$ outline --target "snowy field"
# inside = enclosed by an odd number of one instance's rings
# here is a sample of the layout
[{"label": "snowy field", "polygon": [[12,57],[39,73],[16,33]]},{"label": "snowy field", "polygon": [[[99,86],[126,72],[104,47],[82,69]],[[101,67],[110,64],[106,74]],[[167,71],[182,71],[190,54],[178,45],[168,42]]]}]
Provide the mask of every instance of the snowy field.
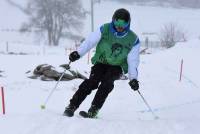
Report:
[{"label": "snowy field", "polygon": [[[131,27],[140,37],[143,41],[146,36],[142,33],[154,33],[153,35],[149,35],[149,40],[157,40],[161,29],[165,25],[171,23],[177,24],[179,28],[183,31],[185,31],[185,35],[190,39],[200,37],[200,30],[197,28],[200,23],[200,9],[196,9],[182,8],[176,9],[168,7],[163,7],[141,6],[130,4],[129,5],[115,2],[107,2],[102,0],[102,3],[94,3],[94,28],[96,29],[106,22],[110,22],[114,11],[119,8],[123,7],[127,9],[131,12],[131,16],[132,20]],[[6,3],[5,0],[0,0],[0,16],[4,17],[0,20],[0,29],[10,28],[11,29],[19,29],[22,22],[24,22],[28,17],[18,10],[19,9],[14,8]],[[27,34],[22,35],[24,36],[18,34],[14,32],[0,32],[0,42],[3,46],[7,42],[19,42],[23,43],[30,44],[36,40],[32,38],[32,34],[25,35]],[[84,22],[85,24],[83,30],[78,31],[81,35],[86,36],[91,32],[91,23],[90,16],[88,13],[87,18]],[[81,0],[84,6],[87,11],[90,11],[90,0]],[[27,1],[23,0],[14,0],[18,3],[23,5]],[[60,45],[72,45],[69,43],[65,42]],[[36,43],[39,45],[39,42]]]},{"label": "snowy field", "polygon": [[[140,90],[153,109],[154,113],[161,119],[155,120],[144,104],[138,93],[131,90],[127,80],[118,80],[115,84],[115,89],[110,95],[107,101],[99,114],[99,119],[83,119],[78,116],[78,112],[76,112],[74,117],[70,118],[61,116],[65,107],[78,86],[83,81],[79,79],[67,82],[61,82],[48,103],[45,110],[41,110],[40,106],[45,100],[56,82],[43,82],[39,80],[34,80],[28,79],[25,72],[32,69],[38,64],[47,63],[57,67],[61,64],[68,63],[67,56],[64,54],[40,56],[34,55],[23,56],[15,55],[0,55],[0,69],[5,71],[3,74],[4,77],[0,77],[1,85],[5,87],[6,109],[6,115],[0,117],[0,130],[5,134],[10,134],[14,133],[21,134],[52,134],[56,133],[63,134],[80,134],[84,133],[91,134],[95,133],[100,134],[128,134],[132,133],[143,134],[192,134],[198,134],[200,131],[199,125],[200,121],[200,86],[199,71],[200,65],[197,58],[200,56],[200,40],[193,40],[186,43],[179,43],[176,47],[150,55],[141,55],[141,62],[139,70],[140,74],[139,80],[141,85]],[[76,63],[71,64],[72,69],[77,70],[82,72],[89,71],[91,65],[87,65],[87,57],[84,57]],[[94,95],[93,92],[85,101],[81,106],[79,110],[87,110]],[[183,74],[182,82],[179,82],[180,59],[184,59]]]},{"label": "snowy field", "polygon": [[[47,48],[44,54],[43,47],[39,46],[33,46],[29,48],[24,44],[10,49],[18,54],[21,51],[29,53],[29,55],[10,55],[0,53],[0,70],[5,71],[0,74],[4,77],[0,77],[0,86],[5,87],[6,115],[0,114],[0,133],[3,134],[199,134],[200,130],[199,126],[200,122],[200,84],[199,73],[200,63],[197,58],[200,57],[200,40],[196,38],[200,35],[200,33],[197,27],[200,22],[200,14],[199,10],[183,9],[176,9],[156,7],[145,7],[139,6],[123,5],[134,13],[132,28],[140,35],[144,32],[148,31],[153,32],[158,30],[163,23],[167,22],[176,21],[185,27],[191,35],[188,41],[184,43],[179,43],[174,47],[167,50],[163,50],[150,55],[141,55],[141,60],[139,70],[140,91],[148,102],[159,119],[155,120],[137,92],[132,91],[128,84],[129,80],[118,80],[115,84],[115,88],[108,98],[105,104],[99,114],[99,119],[84,119],[79,117],[78,110],[87,110],[94,96],[95,91],[87,98],[76,112],[74,117],[70,118],[62,116],[65,106],[68,105],[69,100],[83,80],[79,79],[66,82],[60,82],[57,88],[48,102],[45,110],[40,110],[40,105],[43,104],[56,82],[46,82],[38,80],[33,80],[26,77],[30,75],[25,72],[32,70],[38,65],[46,63],[54,66],[62,72],[58,65],[68,63],[68,54],[63,47],[53,48],[55,47]],[[95,6],[96,9],[95,14],[95,28],[106,21],[111,21],[109,17],[115,9],[123,6],[116,3],[105,2]],[[87,65],[87,55],[71,65],[71,69],[89,73],[91,64]],[[183,75],[181,83],[179,79],[180,65],[183,58]],[[90,32],[88,25],[83,32],[85,36]],[[1,45],[0,51],[5,52],[6,47]],[[1,42],[4,42],[4,36],[1,36]],[[14,35],[13,40],[18,40]],[[85,23],[89,24],[89,18]],[[9,22],[10,26],[15,24]],[[9,38],[7,34],[5,39]],[[26,40],[23,36],[22,40]],[[0,1],[1,5],[4,2]]]}]

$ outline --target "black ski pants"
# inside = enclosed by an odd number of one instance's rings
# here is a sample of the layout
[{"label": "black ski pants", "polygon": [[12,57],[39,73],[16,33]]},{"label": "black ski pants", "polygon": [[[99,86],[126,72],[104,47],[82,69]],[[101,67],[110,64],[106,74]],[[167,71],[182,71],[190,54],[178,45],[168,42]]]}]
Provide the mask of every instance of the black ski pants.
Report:
[{"label": "black ski pants", "polygon": [[120,66],[116,66],[98,63],[99,64],[95,64],[91,69],[91,73],[89,79],[84,80],[80,85],[79,88],[73,96],[71,100],[70,101],[70,105],[72,105],[78,108],[79,106],[87,96],[88,95],[94,90],[98,88],[98,89],[92,102],[92,106],[94,106],[99,109],[102,107],[108,95],[112,90],[114,87],[114,81],[120,78],[121,73],[122,75],[122,70]]}]

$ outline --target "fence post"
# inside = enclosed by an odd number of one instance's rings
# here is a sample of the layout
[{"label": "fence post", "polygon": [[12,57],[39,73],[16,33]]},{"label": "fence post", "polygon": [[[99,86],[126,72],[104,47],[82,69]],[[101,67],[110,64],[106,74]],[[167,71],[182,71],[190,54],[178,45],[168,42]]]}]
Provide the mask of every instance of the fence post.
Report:
[{"label": "fence post", "polygon": [[6,45],[6,53],[10,52],[9,51],[9,45],[7,40]]},{"label": "fence post", "polygon": [[90,50],[88,53],[87,63],[89,66],[90,62]]},{"label": "fence post", "polygon": [[181,60],[180,73],[179,82],[181,82],[182,78],[183,65],[183,59]]},{"label": "fence post", "polygon": [[72,48],[70,46],[70,54],[72,52]]}]

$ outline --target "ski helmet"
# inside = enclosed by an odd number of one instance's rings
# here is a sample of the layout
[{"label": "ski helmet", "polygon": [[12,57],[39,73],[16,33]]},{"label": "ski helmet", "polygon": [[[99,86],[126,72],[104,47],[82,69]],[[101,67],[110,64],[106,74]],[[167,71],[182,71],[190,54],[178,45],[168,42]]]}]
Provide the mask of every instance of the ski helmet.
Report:
[{"label": "ski helmet", "polygon": [[131,20],[129,11],[123,8],[119,8],[121,9],[117,9],[114,13],[112,18],[112,22],[113,21],[120,19],[125,21],[129,23],[130,23],[130,19]]}]

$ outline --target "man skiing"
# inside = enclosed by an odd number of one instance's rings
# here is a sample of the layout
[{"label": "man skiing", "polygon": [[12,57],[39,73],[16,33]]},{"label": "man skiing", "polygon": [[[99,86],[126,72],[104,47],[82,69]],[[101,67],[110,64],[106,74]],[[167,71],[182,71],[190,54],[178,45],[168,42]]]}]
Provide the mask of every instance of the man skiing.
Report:
[{"label": "man skiing", "polygon": [[92,63],[95,65],[91,67],[91,73],[88,79],[84,80],[80,85],[78,89],[71,99],[69,105],[65,108],[64,115],[67,116],[72,117],[77,109],[86,97],[90,94],[93,89],[98,89],[92,102],[91,106],[88,111],[87,114],[89,118],[96,118],[99,111],[103,105],[108,95],[114,87],[114,81],[120,78],[123,73],[128,73],[130,81],[129,84],[131,88],[135,91],[139,89],[139,84],[137,79],[138,75],[137,69],[139,62],[139,55],[140,43],[139,39],[135,33],[130,30],[130,24],[131,20],[129,12],[125,9],[121,8],[121,9],[116,10],[112,18],[112,22],[104,24],[97,30],[91,33],[89,37],[84,41],[76,51],[72,52],[69,56],[69,60],[73,62],[77,60],[88,52],[92,48],[96,46],[96,51],[92,59]]}]

